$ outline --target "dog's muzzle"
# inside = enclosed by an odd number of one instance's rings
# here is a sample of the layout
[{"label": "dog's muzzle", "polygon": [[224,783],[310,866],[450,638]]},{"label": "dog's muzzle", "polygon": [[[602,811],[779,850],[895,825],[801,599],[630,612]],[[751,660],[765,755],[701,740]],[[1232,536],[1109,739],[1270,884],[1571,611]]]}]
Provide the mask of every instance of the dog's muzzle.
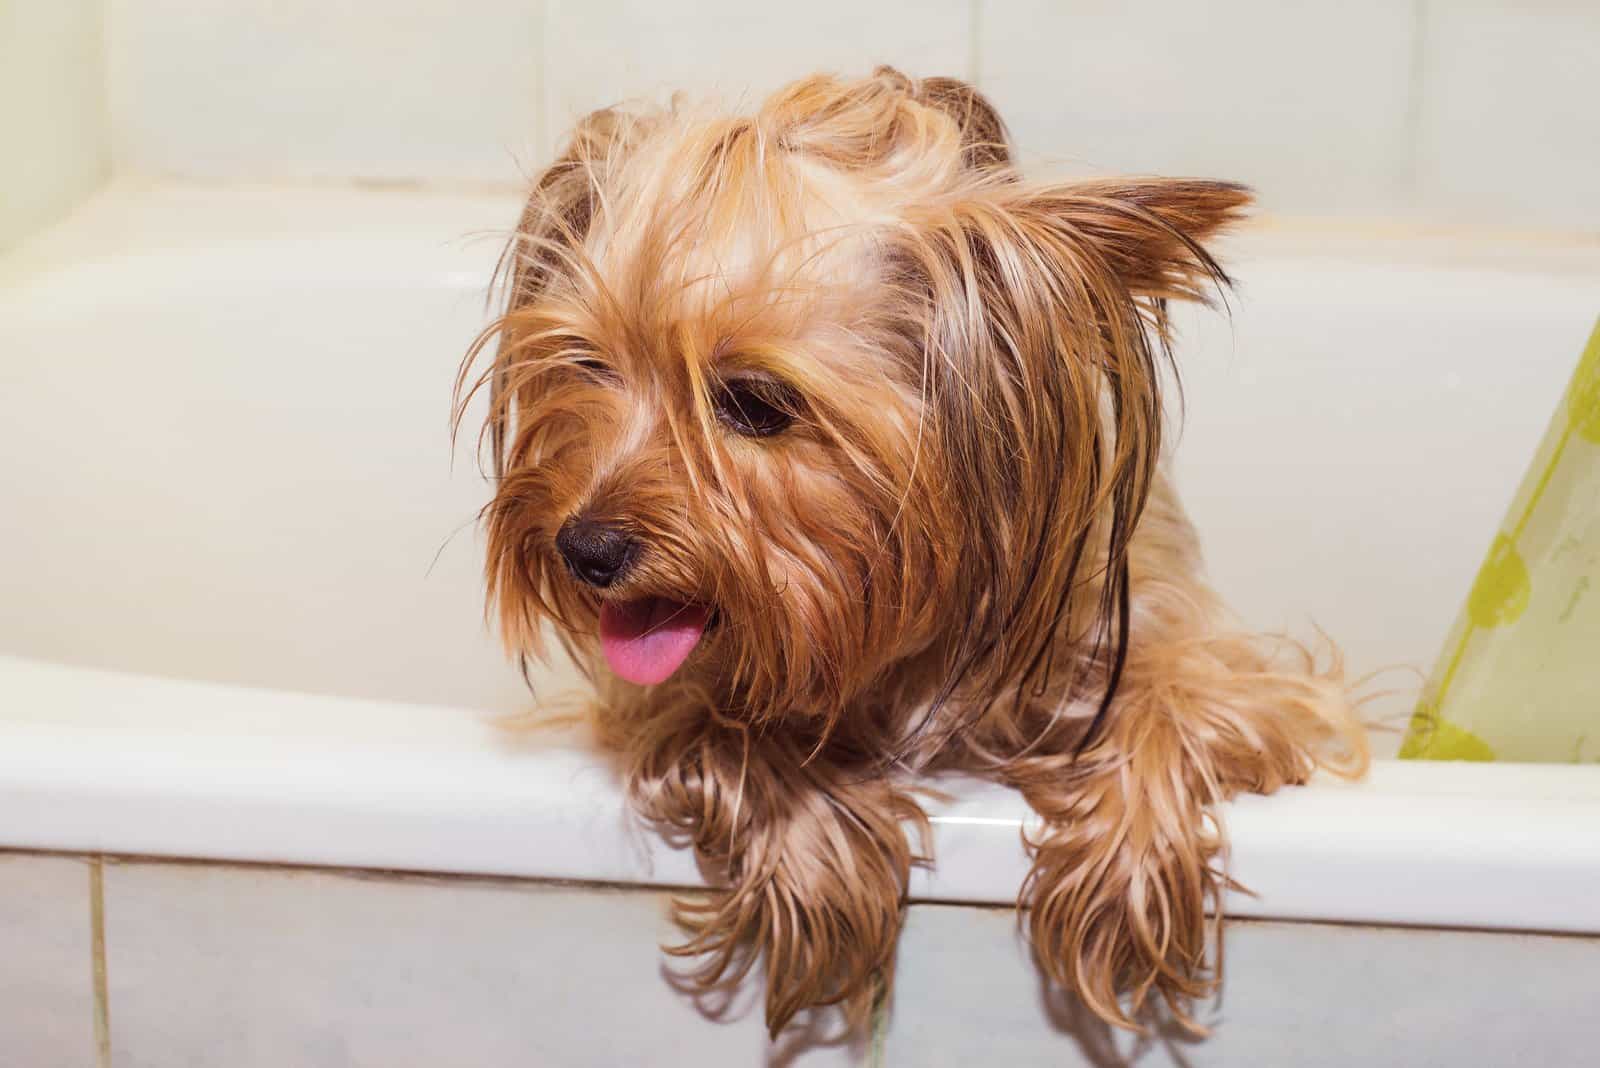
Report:
[{"label": "dog's muzzle", "polygon": [[567,567],[576,578],[596,588],[608,588],[624,576],[638,555],[639,541],[615,524],[574,517],[566,521],[558,531],[555,542]]}]

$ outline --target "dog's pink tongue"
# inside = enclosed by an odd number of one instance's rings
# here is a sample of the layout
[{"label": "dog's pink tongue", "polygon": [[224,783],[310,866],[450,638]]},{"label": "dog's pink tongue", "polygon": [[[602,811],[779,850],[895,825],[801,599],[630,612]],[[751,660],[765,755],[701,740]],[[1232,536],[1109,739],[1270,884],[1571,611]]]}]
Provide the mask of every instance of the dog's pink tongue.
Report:
[{"label": "dog's pink tongue", "polygon": [[666,680],[677,670],[699,642],[708,618],[707,608],[658,598],[646,598],[624,604],[604,603],[601,609],[599,624],[602,651],[612,671],[624,680],[641,685],[652,685]]}]

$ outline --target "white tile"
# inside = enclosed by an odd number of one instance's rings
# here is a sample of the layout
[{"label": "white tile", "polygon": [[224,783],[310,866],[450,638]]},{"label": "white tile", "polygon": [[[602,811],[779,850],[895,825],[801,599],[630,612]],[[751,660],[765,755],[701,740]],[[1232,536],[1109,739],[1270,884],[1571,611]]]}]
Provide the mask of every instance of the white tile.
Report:
[{"label": "white tile", "polygon": [[0,853],[0,1066],[20,1068],[48,1065],[92,1065],[95,1059],[92,963],[88,863],[75,858]]},{"label": "white tile", "polygon": [[1600,6],[1589,0],[1525,3],[1454,1],[1428,4],[1425,24],[1418,156],[1419,208],[1426,213],[1463,221],[1600,230]]},{"label": "white tile", "polygon": [[1202,4],[1179,0],[1132,5],[1103,0],[1063,5],[1055,0],[982,0],[979,81],[1009,123],[1024,160],[1056,169],[1196,175],[1248,181],[1269,208],[1315,215],[1393,211],[1401,198],[1408,167],[1406,120],[1414,28],[1411,5],[1383,0],[1330,4],[1252,0]]},{"label": "white tile", "polygon": [[3,182],[0,186],[0,250],[61,217],[106,177],[109,168],[101,51],[102,16],[98,0],[61,0],[49,3],[9,3],[0,5],[0,131],[4,131]]},{"label": "white tile", "polygon": [[[675,938],[661,893],[484,881],[380,877],[303,871],[141,863],[108,866],[105,884],[113,1062],[120,1068],[227,1065],[231,1068],[347,1066],[642,1066],[681,1064],[688,1049],[697,1065],[752,1065],[774,1057],[747,988],[730,1020],[710,1021],[668,983],[658,945]],[[852,1050],[829,1047],[792,1051],[795,1068],[823,1068],[854,1063]]]},{"label": "white tile", "polygon": [[448,5],[419,0],[246,0],[222,5],[204,0],[110,0],[108,19],[108,79],[118,164],[133,171],[217,178],[510,179],[537,138],[540,5],[537,0],[482,0]]},{"label": "white tile", "polygon": [[647,0],[548,0],[546,127],[551,146],[558,144],[575,119],[596,108],[635,98],[663,100],[676,90],[749,101],[792,79],[820,71],[862,76],[886,62],[915,75],[968,76],[972,11],[968,0],[892,0],[865,4],[851,0],[817,0],[795,5],[764,5],[732,0],[657,2]]},{"label": "white tile", "polygon": [[1014,1067],[1135,1064],[1147,1068],[1291,1064],[1313,1068],[1349,1066],[1579,1065],[1592,1058],[1591,992],[1600,988],[1600,939],[1290,923],[1232,923],[1227,935],[1225,984],[1221,1000],[1204,1007],[1199,1016],[1214,1032],[1200,1041],[1165,1025],[1147,1037],[1111,1031],[1069,1000],[1044,989],[1009,910],[915,906],[900,945],[898,985],[886,1047],[888,1064],[928,1068],[985,1063]]}]

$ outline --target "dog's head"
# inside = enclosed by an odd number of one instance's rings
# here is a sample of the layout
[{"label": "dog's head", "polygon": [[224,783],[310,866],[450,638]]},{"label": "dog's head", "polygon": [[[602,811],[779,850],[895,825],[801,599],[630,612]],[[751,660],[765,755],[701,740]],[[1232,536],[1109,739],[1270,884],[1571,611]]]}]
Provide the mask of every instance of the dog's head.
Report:
[{"label": "dog's head", "polygon": [[752,115],[604,110],[583,121],[564,155],[538,179],[507,257],[508,303],[492,365],[475,382],[491,394],[487,427],[499,486],[487,511],[489,586],[509,646],[534,653],[547,620],[590,667],[641,685],[702,685],[727,714],[834,718],[874,686],[923,703],[969,686],[975,692],[1017,691],[1045,672],[1064,627],[1103,636],[1159,449],[1167,298],[1198,298],[1223,276],[1198,242],[1232,218],[1248,195],[1229,183],[1160,179],[1031,184],[1015,171],[996,112],[971,87],[945,78],[915,82],[887,68],[859,81],[812,77],[775,93]]}]

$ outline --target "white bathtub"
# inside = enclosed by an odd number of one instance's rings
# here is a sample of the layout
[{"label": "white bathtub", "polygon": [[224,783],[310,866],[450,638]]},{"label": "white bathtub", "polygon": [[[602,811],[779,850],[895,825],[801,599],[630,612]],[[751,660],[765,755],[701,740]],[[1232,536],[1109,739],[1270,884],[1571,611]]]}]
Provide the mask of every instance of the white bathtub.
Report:
[{"label": "white bathtub", "polygon": [[[123,187],[103,194],[58,228],[0,261],[0,578],[0,849],[0,968],[0,1063],[459,1064],[895,1063],[1031,1063],[1576,1064],[1593,1055],[1592,1004],[1600,979],[1600,768],[1379,764],[1366,785],[1316,785],[1230,806],[1235,873],[1255,894],[1233,897],[1226,992],[1205,1043],[1110,1037],[1039,988],[1006,913],[1025,869],[1018,834],[1027,812],[1008,792],[966,783],[936,816],[938,867],[916,873],[895,1001],[881,1049],[827,1043],[824,1024],[767,1047],[747,990],[724,1021],[706,1021],[659,970],[663,888],[699,882],[692,860],[629,823],[610,769],[575,738],[517,738],[494,724],[531,701],[482,626],[474,512],[486,492],[466,448],[450,454],[448,390],[459,353],[484,319],[483,290],[514,200],[401,192]],[[1189,403],[1178,468],[1218,583],[1252,623],[1307,632],[1314,621],[1340,640],[1356,669],[1429,664],[1600,305],[1600,248],[1544,242],[1331,234],[1277,227],[1234,240],[1229,255],[1241,282],[1232,320],[1195,316],[1181,351]],[[541,698],[570,689],[569,671],[535,677]]]}]

